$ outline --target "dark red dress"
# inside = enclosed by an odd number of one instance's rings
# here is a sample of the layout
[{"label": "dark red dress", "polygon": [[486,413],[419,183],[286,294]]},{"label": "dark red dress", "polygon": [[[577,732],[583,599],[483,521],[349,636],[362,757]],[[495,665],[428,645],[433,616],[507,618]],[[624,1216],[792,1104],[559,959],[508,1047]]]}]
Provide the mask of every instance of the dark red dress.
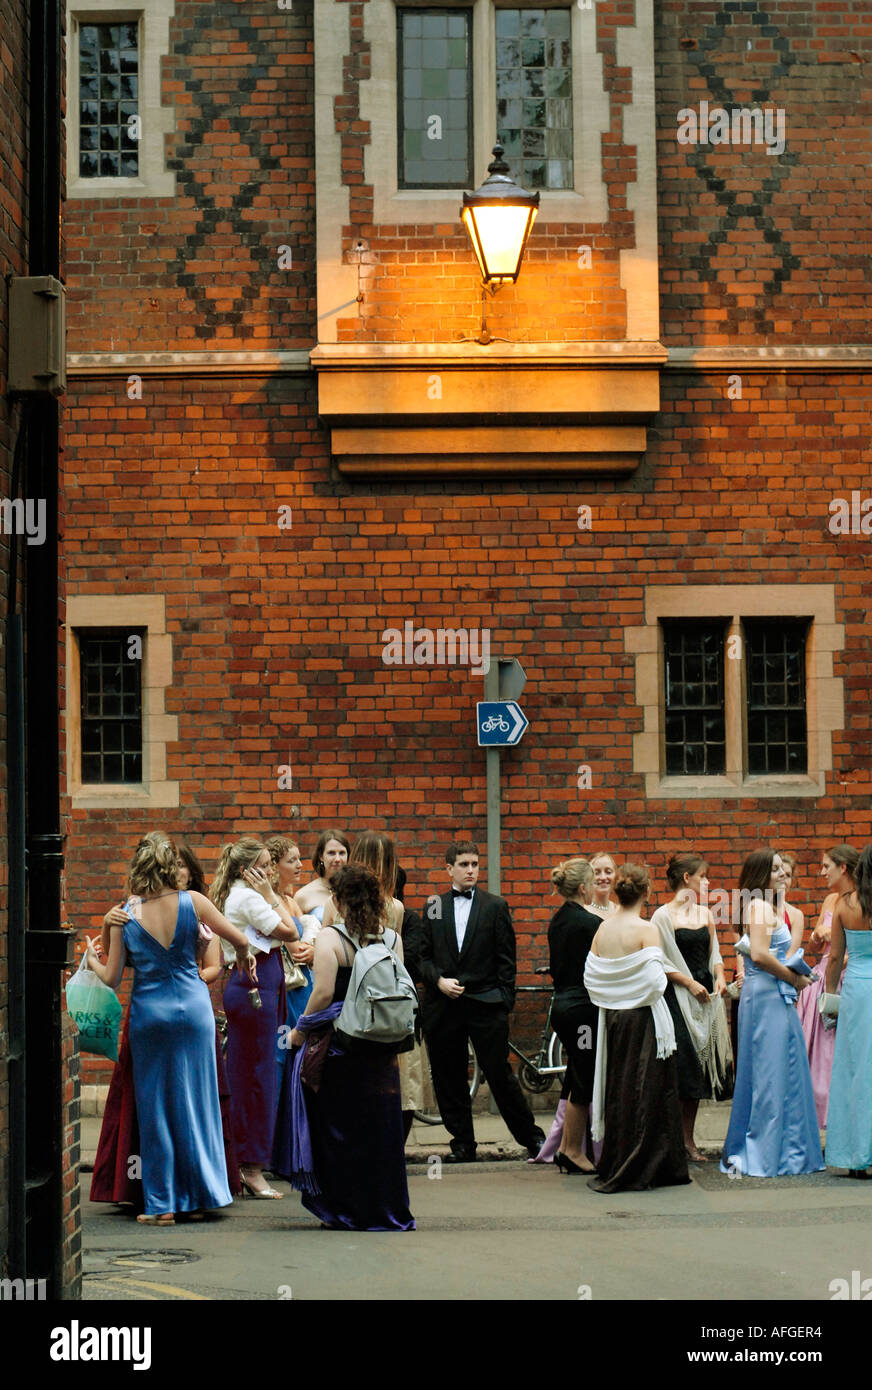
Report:
[{"label": "dark red dress", "polygon": [[[129,1006],[127,1007],[117,1064],[113,1071],[105,1108],[90,1190],[90,1200],[96,1202],[131,1203],[139,1210],[145,1210],[142,1181],[129,1173],[139,1171],[139,1164],[131,1161],[139,1156],[140,1146],[131,1054],[128,1041]],[[232,1128],[229,1089],[220,1044],[220,1037],[216,1027],[216,1057],[219,1095],[228,1181],[233,1196],[241,1192],[240,1174]]]}]

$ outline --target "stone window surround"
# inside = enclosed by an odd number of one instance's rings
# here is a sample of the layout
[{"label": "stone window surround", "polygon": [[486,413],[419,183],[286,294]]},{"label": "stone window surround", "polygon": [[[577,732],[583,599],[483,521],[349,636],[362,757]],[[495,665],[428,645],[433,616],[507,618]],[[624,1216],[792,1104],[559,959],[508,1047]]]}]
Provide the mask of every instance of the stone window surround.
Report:
[{"label": "stone window surround", "polygon": [[[175,8],[175,0],[139,0],[139,4],[127,7],[115,0],[87,0],[81,5],[68,3],[66,21],[66,72],[67,200],[128,197],[156,198],[176,196],[176,175],[165,167],[165,136],[173,131],[176,122],[173,107],[161,105],[161,60],[169,51],[169,27]],[[81,178],[79,174],[79,59],[78,24],[83,23],[135,22],[139,23],[139,112],[142,122],[138,177]]]},{"label": "stone window surround", "polygon": [[[625,650],[636,658],[636,702],[643,710],[643,729],[633,736],[633,771],[643,776],[648,799],[685,800],[823,796],[826,791],[826,774],[833,769],[832,734],[844,726],[844,689],[842,679],[833,677],[833,655],[844,647],[844,626],[835,623],[835,588],[828,585],[723,585],[649,586],[645,592],[645,624],[625,629]],[[728,623],[728,636],[742,636],[742,619],[748,617],[802,617],[810,619],[806,656],[806,686],[808,733],[808,774],[746,775],[746,721],[744,640],[741,659],[725,660],[726,774],[708,777],[665,776],[664,736],[664,646],[661,619],[723,618]]]},{"label": "stone window surround", "polygon": [[[165,713],[165,692],[172,682],[172,637],[166,632],[165,599],[164,595],[99,595],[69,595],[66,601],[66,731],[67,783],[72,809],[168,808],[180,805],[180,784],[166,778],[167,743],[178,739],[178,717]],[[143,731],[143,784],[83,784],[81,778],[81,697],[78,632],[94,628],[144,629],[142,687]]]},{"label": "stone window surround", "polygon": [[[438,0],[371,0],[366,7],[366,34],[372,45],[371,80],[361,84],[361,118],[371,122],[371,140],[366,149],[366,182],[373,186],[375,224],[441,224],[458,222],[462,190],[398,189],[397,170],[398,137],[396,12],[397,8],[432,8]],[[584,10],[560,0],[549,5],[543,0],[513,0],[500,8],[570,8],[572,18],[573,190],[542,190],[538,221],[604,223],[608,205],[600,158],[600,136],[610,123],[608,96],[604,89],[602,55],[596,52],[596,19],[594,9]],[[438,8],[472,8],[474,160],[475,186],[484,181],[496,138],[496,49],[494,0],[439,0]]]}]

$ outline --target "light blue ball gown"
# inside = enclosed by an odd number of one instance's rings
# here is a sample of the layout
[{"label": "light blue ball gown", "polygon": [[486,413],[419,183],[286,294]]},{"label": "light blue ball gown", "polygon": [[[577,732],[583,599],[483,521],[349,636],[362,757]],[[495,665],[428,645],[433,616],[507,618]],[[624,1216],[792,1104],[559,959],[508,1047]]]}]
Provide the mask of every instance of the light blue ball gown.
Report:
[{"label": "light blue ball gown", "polygon": [[[803,1032],[795,1007],[796,991],[746,958],[744,982],[740,997],[738,1028],[739,1042],[732,1110],[720,1170],[749,1176],[772,1177],[821,1171],[824,1166],[810,1072]],[[787,959],[792,934],[784,923],[773,931],[769,949],[782,963]]]},{"label": "light blue ball gown", "polygon": [[872,1166],[872,931],[845,929],[848,962],[845,972],[837,1021],[826,1133],[826,1162],[831,1167],[859,1170]]},{"label": "light blue ball gown", "polygon": [[124,946],[134,971],[128,1032],[140,1135],[141,1169],[146,1214],[205,1210],[231,1205],[222,1131],[215,1048],[215,1023],[209,992],[199,974],[196,957],[199,924],[189,892],[179,891],[175,937],[166,949],[131,914],[123,929]]}]

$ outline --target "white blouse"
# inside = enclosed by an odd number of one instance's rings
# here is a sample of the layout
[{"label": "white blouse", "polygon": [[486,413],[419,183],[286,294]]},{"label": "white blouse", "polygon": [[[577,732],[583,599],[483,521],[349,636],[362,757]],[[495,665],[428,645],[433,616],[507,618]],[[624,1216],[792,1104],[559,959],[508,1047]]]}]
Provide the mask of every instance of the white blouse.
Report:
[{"label": "white blouse", "polygon": [[[275,928],[281,924],[281,917],[264,899],[260,893],[240,880],[235,880],[224,904],[223,913],[234,926],[243,931],[255,952],[267,953],[280,947],[280,940],[271,938]],[[222,947],[226,961],[235,962],[235,948],[222,938]]]}]

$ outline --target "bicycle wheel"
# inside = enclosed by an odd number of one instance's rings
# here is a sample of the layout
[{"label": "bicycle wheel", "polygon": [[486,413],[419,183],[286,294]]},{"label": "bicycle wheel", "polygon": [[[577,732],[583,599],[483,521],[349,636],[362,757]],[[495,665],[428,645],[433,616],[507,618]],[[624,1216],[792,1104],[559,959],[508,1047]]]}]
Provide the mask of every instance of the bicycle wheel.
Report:
[{"label": "bicycle wheel", "polygon": [[543,1094],[551,1088],[554,1079],[552,1075],[542,1075],[535,1066],[527,1062],[522,1062],[518,1068],[518,1080],[524,1089],[535,1094]]},{"label": "bicycle wheel", "polygon": [[468,1043],[469,1094],[471,1100],[474,1100],[481,1083],[482,1075],[480,1067],[472,1045]]}]

